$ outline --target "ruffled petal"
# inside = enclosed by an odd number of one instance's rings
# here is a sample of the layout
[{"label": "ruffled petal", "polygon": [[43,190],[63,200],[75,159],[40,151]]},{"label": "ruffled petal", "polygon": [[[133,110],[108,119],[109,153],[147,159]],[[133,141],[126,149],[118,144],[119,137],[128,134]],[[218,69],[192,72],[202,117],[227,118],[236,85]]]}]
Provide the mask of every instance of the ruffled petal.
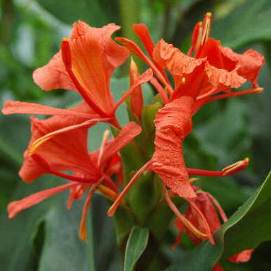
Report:
[{"label": "ruffled petal", "polygon": [[[205,70],[207,77],[208,75],[209,83],[214,87],[216,87],[216,91],[212,92],[212,94],[225,90],[225,89],[238,88],[244,83],[246,82],[246,79],[241,76],[234,70],[230,72],[224,69],[219,69],[214,66],[213,66],[208,63],[206,63]],[[206,93],[204,91],[200,91],[200,95],[202,95]]]},{"label": "ruffled petal", "polygon": [[[179,98],[181,96],[190,96],[195,98],[205,95],[211,96],[221,91],[230,91],[231,88],[238,88],[247,80],[239,75],[236,70],[231,71],[211,65],[206,58],[197,58],[190,57],[184,54],[178,49],[162,40],[155,46],[154,53],[153,53],[155,61],[164,68],[171,72],[175,83],[175,89],[172,98],[173,99]],[[214,61],[211,63],[216,64],[220,67],[217,63],[213,63]]]},{"label": "ruffled petal", "polygon": [[171,44],[166,43],[164,40],[160,40],[154,49],[153,54],[154,59],[161,67],[170,71],[174,79],[175,88],[177,88],[181,81],[184,75],[194,72],[195,68],[202,65],[203,60],[194,58],[186,55],[176,48]]},{"label": "ruffled petal", "polygon": [[243,54],[238,54],[234,52],[230,49],[230,48],[226,47],[222,49],[223,56],[224,55],[232,60],[236,62],[236,69],[239,75],[243,77],[251,82],[254,88],[258,87],[257,81],[259,73],[261,68],[265,63],[264,56],[257,52],[251,49],[247,51]]},{"label": "ruffled petal", "polygon": [[183,157],[182,142],[187,135],[191,132],[192,128],[192,121],[191,123],[193,100],[191,97],[182,97],[170,103],[166,104],[163,108],[158,111],[154,122],[156,127],[155,142],[155,151],[152,160],[153,161],[152,166],[153,170],[159,175],[167,186],[175,193],[182,197],[190,199],[194,199],[196,195],[191,186],[188,180],[188,175]]}]

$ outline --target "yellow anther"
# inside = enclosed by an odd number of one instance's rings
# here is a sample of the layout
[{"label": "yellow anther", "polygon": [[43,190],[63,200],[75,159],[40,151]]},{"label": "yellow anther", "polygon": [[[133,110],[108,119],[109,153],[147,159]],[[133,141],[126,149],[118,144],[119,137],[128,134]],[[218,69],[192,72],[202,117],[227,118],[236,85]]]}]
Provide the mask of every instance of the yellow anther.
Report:
[{"label": "yellow anther", "polygon": [[209,12],[209,13],[206,14],[203,22],[203,32],[201,41],[201,45],[203,45],[203,43],[207,41],[210,33],[211,27],[212,15],[213,14]]},{"label": "yellow anther", "polygon": [[191,184],[198,180],[200,178],[189,178],[189,183]]},{"label": "yellow anther", "polygon": [[222,174],[223,176],[230,175],[236,173],[241,170],[248,165],[249,162],[249,158],[244,158],[246,159],[237,162],[222,169]]}]

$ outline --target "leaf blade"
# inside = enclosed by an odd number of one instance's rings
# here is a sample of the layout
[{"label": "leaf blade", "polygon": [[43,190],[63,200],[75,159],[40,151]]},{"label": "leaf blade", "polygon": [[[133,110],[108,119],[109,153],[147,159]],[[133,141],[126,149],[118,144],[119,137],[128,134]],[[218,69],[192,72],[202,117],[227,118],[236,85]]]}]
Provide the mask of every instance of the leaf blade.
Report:
[{"label": "leaf blade", "polygon": [[134,227],[131,232],[127,243],[125,255],[124,267],[124,271],[132,271],[137,261],[145,249],[147,245],[149,236],[149,232],[147,228],[142,228]]}]

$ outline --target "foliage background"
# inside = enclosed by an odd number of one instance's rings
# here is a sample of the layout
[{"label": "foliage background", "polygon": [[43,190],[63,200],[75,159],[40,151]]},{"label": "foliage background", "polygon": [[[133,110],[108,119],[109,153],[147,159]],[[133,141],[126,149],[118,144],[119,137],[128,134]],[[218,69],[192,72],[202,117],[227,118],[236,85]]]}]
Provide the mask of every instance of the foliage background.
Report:
[{"label": "foliage background", "polygon": [[[265,89],[264,94],[237,98],[208,105],[194,118],[194,130],[185,143],[185,152],[186,164],[190,167],[215,170],[245,157],[249,157],[251,162],[248,169],[234,177],[206,179],[202,178],[198,181],[203,188],[215,195],[230,216],[263,181],[270,168],[271,132],[270,125],[271,105],[270,73],[271,53],[271,2],[267,0],[145,0],[138,1],[128,0],[76,0],[61,0],[57,2],[53,0],[1,0],[0,61],[0,95],[1,107],[5,100],[35,101],[44,104],[65,108],[78,102],[78,97],[70,91],[59,90],[48,92],[41,91],[33,82],[32,75],[33,70],[47,63],[58,50],[62,38],[69,35],[72,23],[79,19],[98,27],[114,21],[123,27],[119,34],[135,39],[130,27],[132,23],[143,22],[147,24],[155,41],[162,38],[186,51],[189,46],[191,30],[196,22],[202,19],[207,10],[214,13],[212,37],[222,40],[223,45],[230,47],[238,52],[243,52],[248,48],[256,49],[266,56],[266,64],[261,73],[259,82]],[[107,204],[100,196],[94,197],[89,224],[89,241],[85,244],[78,239],[78,229],[82,206],[82,202],[77,202],[70,212],[66,210],[65,201],[67,197],[65,193],[56,196],[20,214],[12,220],[7,219],[6,206],[10,201],[21,198],[34,192],[59,184],[62,180],[47,176],[30,185],[24,184],[20,179],[17,173],[23,160],[22,155],[28,143],[30,136],[28,116],[4,116],[0,115],[0,240],[1,244],[0,253],[1,270],[45,270],[94,270],[94,264],[97,270],[121,270],[121,261],[117,251],[112,220],[106,216]],[[270,250],[271,242],[267,241],[257,248],[250,262],[246,264],[226,266],[226,270],[271,270]],[[176,232],[172,228],[163,244],[163,259],[167,261],[178,258],[183,252],[183,246],[171,251],[169,247],[173,243]],[[120,78],[121,74],[115,74],[113,89],[117,96],[128,88],[128,80]],[[92,148],[97,147],[100,140],[99,134],[103,127],[98,127],[90,143]],[[190,247],[186,241],[185,246]]]}]

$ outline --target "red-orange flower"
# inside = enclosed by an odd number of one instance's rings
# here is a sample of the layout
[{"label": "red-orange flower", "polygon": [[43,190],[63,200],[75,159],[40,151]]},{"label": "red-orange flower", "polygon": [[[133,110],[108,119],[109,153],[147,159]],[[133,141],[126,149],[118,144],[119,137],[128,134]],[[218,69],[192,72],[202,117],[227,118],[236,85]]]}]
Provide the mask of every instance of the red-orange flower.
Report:
[{"label": "red-orange flower", "polygon": [[[189,183],[189,175],[197,175],[218,176],[222,177],[236,173],[248,165],[248,159],[237,162],[225,168],[221,171],[208,171],[187,168],[183,157],[182,143],[185,138],[192,130],[192,116],[202,106],[208,102],[220,99],[252,93],[257,93],[263,90],[259,88],[235,92],[231,92],[232,88],[238,88],[249,79],[255,87],[259,71],[264,62],[264,58],[257,52],[241,55],[234,53],[230,55],[229,51],[221,46],[220,42],[209,38],[211,22],[211,16],[208,12],[203,22],[196,25],[193,35],[191,47],[187,55],[183,53],[172,45],[160,40],[156,46],[153,42],[145,25],[141,24],[133,26],[134,30],[141,40],[148,53],[149,57],[131,40],[124,38],[116,38],[126,47],[150,66],[157,78],[149,80],[157,90],[165,106],[159,110],[154,121],[156,129],[155,136],[155,151],[151,160],[143,166],[133,178],[109,210],[109,215],[113,215],[118,205],[130,187],[144,170],[151,169],[160,176],[166,186],[179,196],[184,198],[192,204],[198,197]],[[205,235],[196,227],[190,227],[194,234],[208,238],[213,241],[205,222]],[[171,201],[166,189],[164,189],[165,195],[172,210],[178,214],[176,207]],[[174,81],[174,87],[171,86],[164,70],[170,71]],[[204,222],[205,217],[201,210],[197,208],[197,218]],[[216,95],[222,91],[224,94]]]},{"label": "red-orange flower", "polygon": [[[45,120],[39,120],[32,117],[32,137],[28,149],[25,153],[25,160],[20,172],[22,179],[28,182],[33,180],[44,174],[52,174],[70,180],[68,184],[38,192],[24,199],[10,203],[8,207],[9,217],[12,218],[19,212],[34,205],[47,198],[55,194],[65,190],[70,189],[70,196],[68,200],[69,209],[74,199],[80,199],[85,191],[89,188],[87,199],[85,204],[81,221],[80,234],[82,239],[86,239],[85,222],[86,214],[94,191],[98,189],[112,200],[116,199],[117,195],[117,186],[111,179],[112,175],[122,176],[122,167],[118,152],[136,136],[141,132],[141,128],[133,122],[129,123],[122,129],[117,137],[107,143],[108,132],[106,132],[100,150],[88,154],[87,143],[88,128],[96,123],[94,120],[86,121],[80,124],[71,125],[74,120],[72,117],[62,117],[56,116]],[[72,171],[72,175],[61,172],[63,171]]]},{"label": "red-orange flower", "polygon": [[[117,44],[111,39],[111,35],[121,28],[114,24],[110,24],[101,28],[95,28],[90,26],[83,22],[79,21],[73,25],[72,35],[64,42],[69,44],[70,52],[66,52],[68,46],[62,46],[61,52],[60,50],[47,65],[36,70],[33,75],[34,81],[44,90],[48,90],[60,88],[76,90],[80,92],[95,112],[103,116],[110,114],[114,106],[114,102],[112,94],[110,90],[110,79],[112,74],[116,68],[125,62],[129,54],[124,47]],[[69,58],[69,53],[71,57],[71,63],[70,71],[66,64],[67,59],[63,61],[63,56]],[[95,108],[92,107],[95,103]],[[80,88],[82,88],[83,94]]]},{"label": "red-orange flower", "polygon": [[79,92],[89,108],[85,108],[81,113],[81,109],[75,110],[70,110],[54,108],[48,106],[22,102],[10,101],[5,102],[2,112],[6,114],[20,113],[37,114],[75,116],[86,119],[101,118],[108,118],[107,122],[119,128],[120,127],[115,117],[115,112],[120,104],[132,94],[140,85],[149,81],[152,77],[152,71],[148,70],[144,73],[136,78],[130,88],[116,104],[110,90],[110,81],[112,74],[116,68],[126,61],[129,54],[128,50],[124,47],[116,43],[111,39],[111,35],[121,27],[114,24],[110,24],[102,28],[94,28],[80,21],[73,25],[73,31],[69,38],[62,41],[61,49],[48,64],[36,70],[33,75],[34,81],[44,90],[48,90],[60,88],[71,89]]},{"label": "red-orange flower", "polygon": [[[186,168],[183,157],[181,144],[184,139],[192,130],[192,115],[199,110],[199,108],[208,102],[219,99],[228,97],[260,92],[263,89],[255,88],[250,90],[235,92],[231,92],[231,89],[239,87],[249,79],[252,83],[253,87],[257,87],[257,80],[260,68],[264,64],[264,60],[263,56],[252,50],[240,55],[222,47],[219,41],[209,38],[211,23],[211,14],[207,12],[203,23],[198,23],[195,28],[193,34],[191,47],[187,55],[182,52],[178,49],[162,40],[155,45],[150,36],[147,28],[144,24],[133,25],[135,33],[139,36],[149,55],[149,57],[131,40],[124,38],[116,38],[133,53],[142,59],[145,63],[151,67],[160,83],[155,78],[151,78],[151,82],[157,90],[165,104],[165,107],[159,110],[155,120],[156,131],[155,144],[155,150],[152,161],[152,168],[163,180],[165,184],[181,197],[192,199],[196,197],[188,181],[188,175],[193,173],[197,174],[214,175],[211,173],[200,171],[192,171]],[[174,87],[171,86],[164,70],[166,70],[170,72],[174,80]],[[247,165],[248,159],[238,163],[238,167],[243,167]],[[223,176],[228,175],[221,172],[216,176]],[[223,91],[225,94],[216,95]]]}]

